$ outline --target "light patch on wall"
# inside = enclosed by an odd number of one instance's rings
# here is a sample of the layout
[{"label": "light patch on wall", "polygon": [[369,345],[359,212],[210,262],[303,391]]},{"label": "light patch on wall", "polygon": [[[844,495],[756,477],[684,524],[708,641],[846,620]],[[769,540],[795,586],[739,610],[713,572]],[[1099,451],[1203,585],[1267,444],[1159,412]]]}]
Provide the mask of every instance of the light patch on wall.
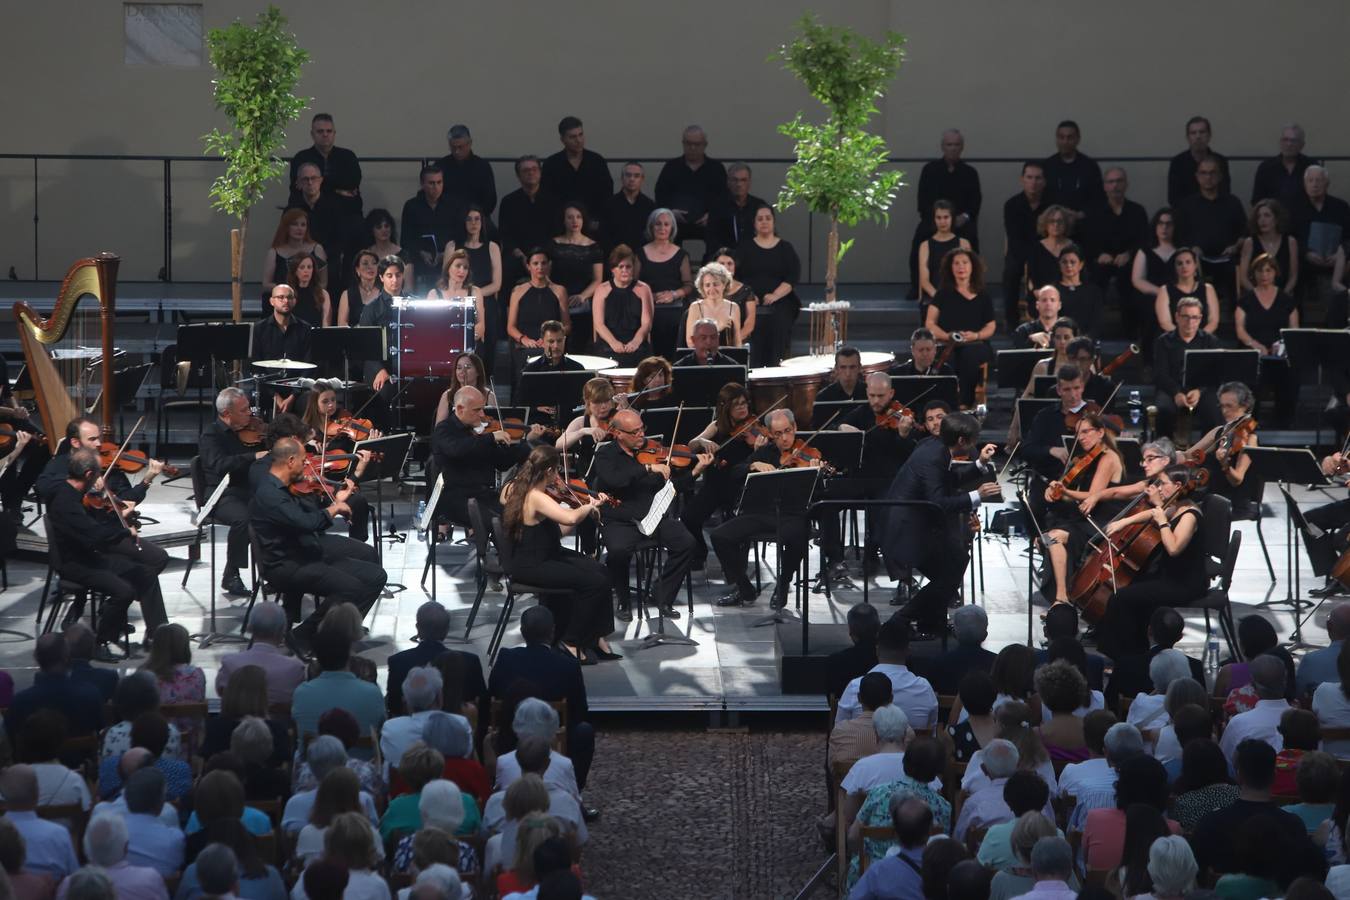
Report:
[{"label": "light patch on wall", "polygon": [[200,67],[203,63],[203,9],[201,4],[181,3],[124,3],[124,64],[131,66]]}]

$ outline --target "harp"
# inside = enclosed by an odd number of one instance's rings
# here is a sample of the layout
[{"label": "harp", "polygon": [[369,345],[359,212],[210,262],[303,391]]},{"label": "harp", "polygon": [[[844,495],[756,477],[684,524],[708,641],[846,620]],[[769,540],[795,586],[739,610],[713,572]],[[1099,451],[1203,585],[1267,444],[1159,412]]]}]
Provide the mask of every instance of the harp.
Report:
[{"label": "harp", "polygon": [[[68,269],[50,316],[45,318],[26,301],[15,302],[13,310],[22,349],[50,450],[55,453],[69,422],[88,411],[87,392],[95,367],[101,372],[101,419],[105,437],[112,434],[112,417],[115,406],[114,383],[114,330],[116,278],[121,258],[105,251],[96,257],[78,260]],[[76,344],[78,351],[97,340],[100,353],[91,360],[88,353],[72,352],[62,344]],[[97,301],[97,311],[88,303],[82,311],[76,307],[87,296]]]}]

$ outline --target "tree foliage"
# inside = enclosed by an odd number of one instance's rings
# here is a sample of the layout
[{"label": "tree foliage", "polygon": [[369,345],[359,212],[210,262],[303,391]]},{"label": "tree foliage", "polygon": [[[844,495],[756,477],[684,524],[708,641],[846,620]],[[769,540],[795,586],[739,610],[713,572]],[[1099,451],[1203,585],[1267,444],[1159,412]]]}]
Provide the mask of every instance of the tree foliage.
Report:
[{"label": "tree foliage", "polygon": [[778,127],[780,132],[794,141],[796,161],[789,169],[777,202],[782,209],[800,203],[830,219],[826,281],[826,300],[833,300],[838,264],[853,242],[839,243],[838,224],[852,227],[865,220],[886,224],[896,195],[903,182],[903,173],[897,170],[883,171],[889,154],[884,140],[866,129],[903,60],[904,35],[889,31],[879,43],[842,28],[822,25],[809,14],[799,20],[797,37],[780,47],[773,56],[804,83],[811,95],[827,108],[825,122],[810,123],[800,111],[793,120]]}]

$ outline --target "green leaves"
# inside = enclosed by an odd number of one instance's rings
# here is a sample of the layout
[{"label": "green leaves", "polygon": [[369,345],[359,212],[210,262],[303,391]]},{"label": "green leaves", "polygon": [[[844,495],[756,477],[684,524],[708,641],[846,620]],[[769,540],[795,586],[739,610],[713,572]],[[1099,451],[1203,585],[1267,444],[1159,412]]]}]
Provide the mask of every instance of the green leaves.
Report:
[{"label": "green leaves", "polygon": [[214,130],[203,137],[206,155],[217,155],[226,161],[226,172],[214,181],[210,189],[213,206],[241,219],[262,196],[268,183],[281,176],[287,164],[277,155],[286,142],[286,128],[309,104],[309,99],[294,96],[303,65],[309,61],[309,53],[298,46],[294,35],[286,30],[286,20],[275,6],[268,6],[252,27],[237,21],[224,28],[210,30],[207,40],[209,58],[218,75],[213,82],[215,106],[230,120],[231,131]]},{"label": "green leaves", "polygon": [[798,21],[799,37],[777,49],[775,56],[804,83],[811,94],[829,109],[832,120],[859,128],[875,113],[875,102],[883,95],[885,87],[895,78],[904,56],[904,35],[888,31],[882,43],[873,42],[846,29],[821,25],[810,13]]}]

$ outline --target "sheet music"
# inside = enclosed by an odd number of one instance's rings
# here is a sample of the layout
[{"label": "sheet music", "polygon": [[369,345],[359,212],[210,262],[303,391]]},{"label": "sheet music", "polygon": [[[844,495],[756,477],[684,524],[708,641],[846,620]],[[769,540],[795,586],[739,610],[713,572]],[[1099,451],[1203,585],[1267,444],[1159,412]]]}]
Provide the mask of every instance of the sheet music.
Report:
[{"label": "sheet music", "polygon": [[229,485],[229,479],[225,478],[219,483],[217,487],[208,498],[206,502],[197,513],[194,521],[194,525],[199,525],[207,520],[213,509]]},{"label": "sheet music", "polygon": [[655,531],[671,505],[676,495],[675,487],[668,480],[663,487],[654,497],[648,512],[638,524],[639,531],[645,536],[651,536]]},{"label": "sheet music", "polygon": [[438,506],[444,486],[444,480],[443,473],[439,474],[429,497],[426,508],[423,514],[421,521],[417,523],[417,531],[429,533],[434,523],[435,512]]}]

